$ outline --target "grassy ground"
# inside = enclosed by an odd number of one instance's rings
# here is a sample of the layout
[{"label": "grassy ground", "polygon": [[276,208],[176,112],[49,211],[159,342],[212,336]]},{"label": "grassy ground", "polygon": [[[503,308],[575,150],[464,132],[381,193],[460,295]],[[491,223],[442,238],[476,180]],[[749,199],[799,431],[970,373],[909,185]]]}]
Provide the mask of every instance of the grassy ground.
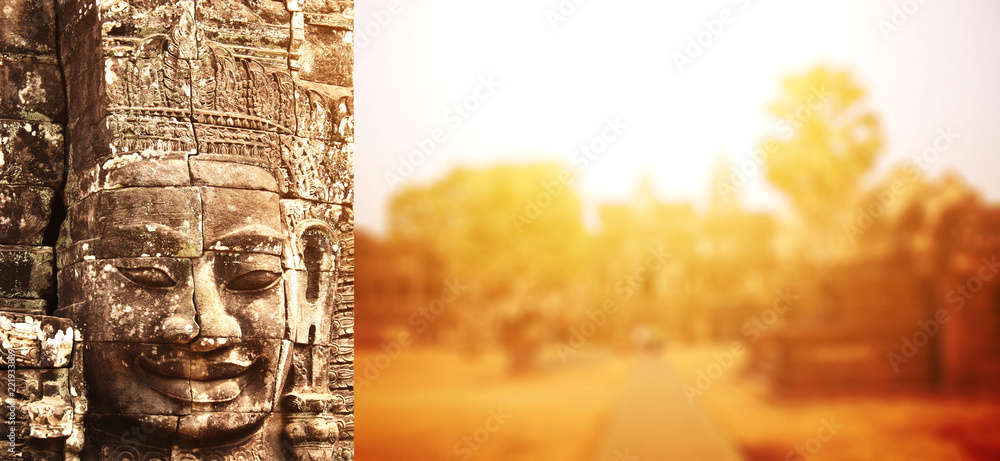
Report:
[{"label": "grassy ground", "polygon": [[[518,377],[509,376],[502,356],[492,353],[472,362],[449,350],[409,347],[368,385],[358,387],[356,399],[356,450],[360,461],[410,461],[501,460],[588,461],[587,454],[593,452],[609,415],[634,364],[630,358],[605,353],[581,351],[565,364],[551,356],[535,374]],[[1000,401],[947,399],[913,395],[783,402],[770,399],[762,386],[744,376],[738,363],[724,372],[698,400],[723,431],[743,449],[749,461],[796,460],[822,461],[827,460],[874,461],[911,460],[1000,460]],[[714,363],[712,354],[724,349],[715,347],[670,348],[666,356],[685,380],[694,385],[698,370]],[[368,365],[376,359],[375,351],[358,350],[356,376],[362,378]],[[817,435],[825,420],[843,426],[826,441],[820,442]],[[510,416],[500,425],[485,421],[496,411]],[[798,457],[793,451],[800,445],[807,457]]]}]

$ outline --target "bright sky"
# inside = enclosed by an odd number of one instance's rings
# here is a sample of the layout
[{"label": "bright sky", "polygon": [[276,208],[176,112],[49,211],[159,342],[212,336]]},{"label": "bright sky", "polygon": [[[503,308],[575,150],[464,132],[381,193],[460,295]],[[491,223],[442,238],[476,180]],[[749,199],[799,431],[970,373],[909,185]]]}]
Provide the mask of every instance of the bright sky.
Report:
[{"label": "bright sky", "polygon": [[[991,201],[1000,201],[1000,29],[1000,3],[992,0],[843,0],[833,1],[773,0],[648,1],[632,0],[556,0],[368,0],[356,2],[356,221],[359,227],[384,232],[385,206],[392,191],[385,173],[399,174],[404,184],[433,182],[458,165],[488,165],[505,162],[558,161],[580,173],[577,185],[591,211],[600,202],[623,200],[632,194],[642,173],[655,179],[659,196],[666,200],[707,201],[719,155],[729,155],[737,165],[777,122],[766,113],[766,104],[779,96],[782,77],[824,63],[838,68],[849,67],[869,93],[871,106],[881,117],[886,148],[879,168],[913,157],[934,144],[938,130],[950,129],[961,137],[926,168],[933,177],[943,170],[956,169]],[[608,133],[607,120],[619,118],[626,126],[585,169],[572,162],[575,151]],[[781,208],[781,200],[758,171],[744,191],[744,204],[754,208]],[[707,47],[680,71],[673,58],[700,35]],[[430,153],[410,170],[399,159],[409,157],[421,139]],[[885,38],[878,23],[892,24],[893,6],[900,7],[899,27]],[[721,32],[709,42],[705,21],[717,21],[728,10]],[[548,12],[558,13],[561,3],[565,19],[552,26]],[[465,102],[469,108],[462,118],[451,106]],[[482,81],[496,83],[491,91]]]}]

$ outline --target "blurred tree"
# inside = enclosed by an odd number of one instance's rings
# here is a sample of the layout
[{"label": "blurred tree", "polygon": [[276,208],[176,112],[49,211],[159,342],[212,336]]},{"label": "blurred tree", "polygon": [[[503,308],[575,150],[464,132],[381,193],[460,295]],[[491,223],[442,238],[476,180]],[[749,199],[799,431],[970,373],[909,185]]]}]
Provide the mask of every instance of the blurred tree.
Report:
[{"label": "blurred tree", "polygon": [[868,108],[864,91],[854,80],[848,70],[835,71],[819,65],[807,73],[786,78],[783,83],[784,94],[768,108],[769,112],[781,118],[777,124],[778,137],[766,141],[763,146],[766,177],[773,185],[786,194],[794,208],[806,219],[813,222],[829,222],[850,203],[863,176],[872,168],[883,143],[878,120],[874,112]]},{"label": "blurred tree", "polygon": [[560,181],[560,175],[572,175],[559,164],[504,165],[480,170],[459,168],[437,182],[425,186],[404,188],[391,199],[389,207],[389,236],[397,241],[429,246],[444,258],[452,274],[474,278],[488,286],[511,287],[513,280],[549,284],[578,280],[586,268],[587,236],[583,223],[580,197],[571,186]]},{"label": "blurred tree", "polygon": [[[577,308],[577,290],[588,281],[590,242],[583,225],[581,199],[572,186],[572,173],[558,164],[541,163],[522,165],[504,165],[483,169],[459,168],[435,183],[401,189],[391,200],[388,211],[389,238],[405,245],[418,245],[432,249],[444,261],[446,271],[471,288],[461,296],[459,316],[473,315],[485,321],[465,322],[466,333],[483,337],[495,336],[514,357],[531,357],[545,335],[538,328],[552,324],[561,311]],[[539,299],[553,297],[562,299],[561,303],[539,303]],[[524,364],[515,359],[514,368]],[[493,329],[489,331],[474,331],[478,328]]]}]

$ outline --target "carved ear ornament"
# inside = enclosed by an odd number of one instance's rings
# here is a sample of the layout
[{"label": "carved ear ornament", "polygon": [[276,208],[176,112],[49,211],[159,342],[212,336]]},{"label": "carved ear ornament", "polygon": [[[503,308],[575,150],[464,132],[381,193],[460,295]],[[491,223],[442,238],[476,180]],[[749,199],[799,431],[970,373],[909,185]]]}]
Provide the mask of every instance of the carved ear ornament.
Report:
[{"label": "carved ear ornament", "polygon": [[336,255],[339,249],[335,232],[328,223],[315,219],[306,219],[296,223],[291,233],[291,243],[288,247],[290,254],[284,255],[295,270],[299,270],[329,272],[335,270],[336,260]]}]

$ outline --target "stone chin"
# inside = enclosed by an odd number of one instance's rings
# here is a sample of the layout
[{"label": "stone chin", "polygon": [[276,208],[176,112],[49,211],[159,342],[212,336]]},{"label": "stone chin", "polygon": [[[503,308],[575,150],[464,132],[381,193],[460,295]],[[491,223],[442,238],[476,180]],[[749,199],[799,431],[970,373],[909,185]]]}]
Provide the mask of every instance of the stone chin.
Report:
[{"label": "stone chin", "polygon": [[180,417],[176,430],[175,442],[178,446],[188,448],[201,448],[226,445],[238,445],[255,436],[266,422],[269,415],[267,412],[254,413],[197,411],[189,415],[185,415]]}]

